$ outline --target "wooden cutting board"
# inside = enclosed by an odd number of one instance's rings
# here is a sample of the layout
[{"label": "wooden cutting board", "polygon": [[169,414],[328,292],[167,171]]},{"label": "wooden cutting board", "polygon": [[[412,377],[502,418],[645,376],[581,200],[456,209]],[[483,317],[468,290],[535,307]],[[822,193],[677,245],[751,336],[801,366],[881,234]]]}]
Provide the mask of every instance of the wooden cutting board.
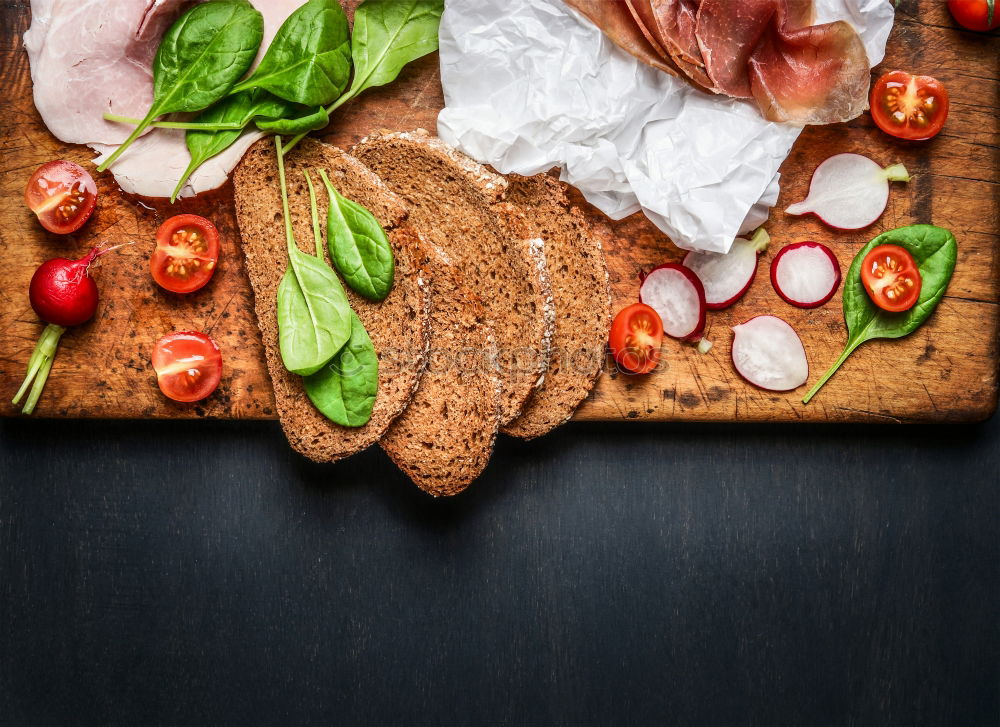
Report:
[{"label": "wooden cutting board", "polygon": [[[673,341],[664,343],[664,370],[644,378],[605,373],[575,417],[580,420],[835,421],[966,421],[986,418],[996,409],[1000,313],[1000,36],[958,31],[940,0],[903,0],[880,72],[895,68],[938,76],[951,92],[951,113],[943,133],[928,143],[895,142],[875,128],[867,114],[849,124],[806,128],[782,169],[782,194],[768,225],[773,241],[746,296],[729,310],[710,314],[706,336],[716,345],[706,356]],[[23,188],[34,167],[54,158],[72,159],[93,171],[89,149],[60,143],[46,131],[33,107],[28,61],[20,39],[31,19],[27,0],[14,0],[1,8],[0,78],[6,99],[0,117],[4,171],[0,201],[0,414],[16,414],[9,402],[23,375],[28,358],[42,327],[27,303],[27,285],[36,266],[52,256],[78,257],[95,242],[137,242],[103,260],[96,274],[102,298],[96,319],[65,334],[37,415],[53,417],[162,418],[274,418],[275,410],[243,264],[230,187],[175,205],[134,203],[120,195],[110,174],[98,175],[100,207],[78,236],[67,238],[46,234],[22,202]],[[958,263],[948,293],[927,325],[906,339],[864,344],[809,406],[799,403],[805,389],[785,394],[761,391],[745,383],[734,371],[730,360],[731,326],[761,313],[779,315],[796,327],[806,348],[813,382],[838,356],[846,337],[839,293],[823,308],[804,312],[780,301],[767,278],[770,259],[783,244],[810,238],[831,246],[846,271],[856,251],[878,232],[918,221],[951,228],[959,242]],[[903,162],[914,177],[908,185],[893,185],[888,210],[870,230],[836,233],[812,218],[793,218],[779,211],[805,195],[812,169],[826,157],[839,152],[861,152],[881,163]],[[435,54],[412,65],[389,87],[370,91],[341,110],[323,139],[348,148],[373,129],[433,129],[443,101]],[[212,218],[222,234],[222,260],[212,283],[197,294],[182,297],[159,290],[147,273],[156,228],[166,216],[190,211]],[[223,349],[226,369],[218,393],[198,405],[177,405],[160,395],[149,360],[150,347],[165,332],[194,329],[210,333]],[[639,272],[680,256],[680,252],[640,214],[615,223],[574,195],[604,237],[616,311],[637,299]]]}]

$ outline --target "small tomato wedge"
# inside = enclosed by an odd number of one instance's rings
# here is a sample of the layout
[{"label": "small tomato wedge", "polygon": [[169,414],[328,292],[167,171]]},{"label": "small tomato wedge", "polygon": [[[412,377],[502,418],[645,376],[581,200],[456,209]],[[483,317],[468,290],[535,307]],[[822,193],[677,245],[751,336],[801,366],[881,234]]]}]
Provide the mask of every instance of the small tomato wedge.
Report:
[{"label": "small tomato wedge", "polygon": [[198,215],[182,214],[167,219],[158,229],[156,237],[156,248],[150,260],[151,274],[158,285],[173,293],[190,293],[203,287],[211,279],[219,259],[219,241],[217,229],[210,221]]},{"label": "small tomato wedge", "polygon": [[155,344],[152,354],[152,362],[160,389],[169,398],[179,402],[194,402],[204,399],[216,389],[221,379],[222,361],[220,349],[210,337],[201,332],[174,332],[164,336]]},{"label": "small tomato wedge", "polygon": [[612,324],[609,345],[616,362],[633,373],[642,374],[649,373],[655,369],[660,359],[660,348],[664,333],[661,318],[654,308],[642,303],[636,303],[625,308],[617,314]]},{"label": "small tomato wedge", "polygon": [[915,76],[899,70],[883,74],[873,86],[870,101],[872,116],[875,122],[884,132],[901,139],[918,141],[929,139],[941,131],[949,112],[949,96],[943,84],[931,76]]},{"label": "small tomato wedge", "polygon": [[997,8],[995,0],[948,0],[947,4],[950,12],[957,22],[965,28],[974,31],[985,32],[1000,27],[1000,9]]},{"label": "small tomato wedge", "polygon": [[56,234],[70,234],[79,229],[89,219],[96,205],[97,189],[92,176],[78,164],[58,159],[44,164],[33,173],[27,184],[24,194],[25,201],[45,229]]},{"label": "small tomato wedge", "polygon": [[873,248],[864,258],[861,268],[862,282],[871,300],[880,308],[889,312],[903,312],[913,307],[919,298],[921,287],[921,278],[918,267],[909,251],[899,245],[885,244]]}]

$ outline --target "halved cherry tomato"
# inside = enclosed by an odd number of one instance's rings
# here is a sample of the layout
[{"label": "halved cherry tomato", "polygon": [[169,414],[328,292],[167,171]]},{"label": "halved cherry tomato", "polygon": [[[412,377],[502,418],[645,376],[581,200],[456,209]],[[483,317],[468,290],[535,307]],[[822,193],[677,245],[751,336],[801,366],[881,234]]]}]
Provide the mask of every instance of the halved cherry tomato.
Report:
[{"label": "halved cherry tomato", "polygon": [[918,267],[909,251],[899,245],[885,244],[873,248],[863,259],[861,270],[862,282],[872,301],[880,308],[889,312],[900,312],[908,310],[914,306],[919,298],[921,287],[921,278]]},{"label": "halved cherry tomato", "polygon": [[167,397],[180,402],[196,402],[208,396],[217,388],[221,378],[222,362],[220,349],[209,336],[199,332],[174,332],[164,336],[153,346],[152,363],[160,389]]},{"label": "halved cherry tomato", "polygon": [[928,76],[916,76],[897,70],[885,74],[878,79],[871,92],[870,103],[873,119],[880,129],[893,136],[908,140],[926,140],[939,133],[945,122],[949,109],[949,97],[944,85],[935,78]]},{"label": "halved cherry tomato", "polygon": [[997,8],[995,0],[948,0],[948,8],[952,15],[958,23],[967,29],[982,32],[992,30],[1000,27],[1000,8]]},{"label": "halved cherry tomato", "polygon": [[34,212],[45,229],[56,234],[68,234],[76,231],[88,220],[96,205],[97,189],[93,179],[87,171],[78,165],[69,161],[57,160],[42,165],[33,173],[26,186],[24,196],[27,206]]},{"label": "halved cherry tomato", "polygon": [[655,370],[660,358],[660,348],[664,334],[661,318],[654,308],[641,303],[636,303],[625,308],[616,315],[611,328],[609,344],[616,362],[628,370],[638,374],[645,374]]},{"label": "halved cherry tomato", "polygon": [[190,293],[203,287],[212,278],[219,256],[219,241],[217,229],[210,221],[198,215],[182,214],[167,219],[158,229],[156,239],[156,248],[150,260],[151,273],[155,281],[162,287],[174,293]]}]

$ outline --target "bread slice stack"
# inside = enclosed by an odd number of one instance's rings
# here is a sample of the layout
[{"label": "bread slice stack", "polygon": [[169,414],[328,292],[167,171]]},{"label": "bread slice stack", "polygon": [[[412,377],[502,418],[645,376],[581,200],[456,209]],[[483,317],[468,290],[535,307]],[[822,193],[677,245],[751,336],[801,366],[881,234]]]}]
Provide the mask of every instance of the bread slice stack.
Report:
[{"label": "bread slice stack", "polygon": [[[371,422],[355,430],[328,422],[307,400],[299,379],[285,370],[278,351],[275,294],[286,264],[281,206],[273,140],[263,140],[252,147],[234,176],[236,209],[281,425],[294,449],[316,461],[334,461],[378,442],[391,458],[420,488],[434,495],[455,495],[475,480],[488,463],[498,430],[522,438],[538,437],[567,420],[591,390],[603,364],[610,319],[610,296],[601,243],[578,210],[569,207],[562,184],[547,176],[505,178],[471,160],[422,130],[404,133],[377,132],[349,152],[306,139],[285,158],[290,206],[297,243],[306,252],[314,251],[304,170],[324,169],[342,195],[368,208],[385,228],[396,258],[396,283],[387,299],[376,304],[349,293],[351,302],[370,335],[379,358],[379,387]],[[328,203],[322,184],[316,187],[322,220]]]}]

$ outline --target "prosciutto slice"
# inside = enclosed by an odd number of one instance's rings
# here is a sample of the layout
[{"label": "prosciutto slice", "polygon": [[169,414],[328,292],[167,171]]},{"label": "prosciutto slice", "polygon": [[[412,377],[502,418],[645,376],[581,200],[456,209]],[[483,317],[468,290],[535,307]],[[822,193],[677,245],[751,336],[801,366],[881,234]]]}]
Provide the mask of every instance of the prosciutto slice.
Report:
[{"label": "prosciutto slice", "polygon": [[768,120],[801,123],[833,123],[854,118],[866,108],[870,66],[862,41],[851,25],[843,21],[812,26],[812,0],[744,0],[736,4],[728,0],[701,0],[697,15],[696,36],[707,73],[720,91],[736,98],[754,98]]},{"label": "prosciutto slice", "polygon": [[716,90],[713,82],[706,72],[695,33],[698,8],[701,0],[650,0],[651,12],[667,51],[677,67],[699,86],[712,91]]},{"label": "prosciutto slice", "polygon": [[[104,112],[142,118],[152,102],[152,61],[161,37],[181,13],[193,4],[193,0],[31,0],[32,23],[23,40],[29,56],[35,105],[48,129],[63,142],[87,144],[100,153],[97,164],[112,152],[129,134],[131,126],[103,121]],[[168,197],[190,159],[183,132],[151,128],[120,157],[111,170],[123,191],[151,197]],[[180,194],[187,197],[222,185],[247,148],[262,134],[248,131],[232,146],[195,171]],[[253,0],[264,17],[264,37],[258,60],[281,24],[304,0]]]},{"label": "prosciutto slice", "polygon": [[678,75],[675,71],[656,50],[638,25],[628,5],[625,0],[565,0],[566,4],[579,12],[600,28],[612,42],[644,63],[673,75]]}]

